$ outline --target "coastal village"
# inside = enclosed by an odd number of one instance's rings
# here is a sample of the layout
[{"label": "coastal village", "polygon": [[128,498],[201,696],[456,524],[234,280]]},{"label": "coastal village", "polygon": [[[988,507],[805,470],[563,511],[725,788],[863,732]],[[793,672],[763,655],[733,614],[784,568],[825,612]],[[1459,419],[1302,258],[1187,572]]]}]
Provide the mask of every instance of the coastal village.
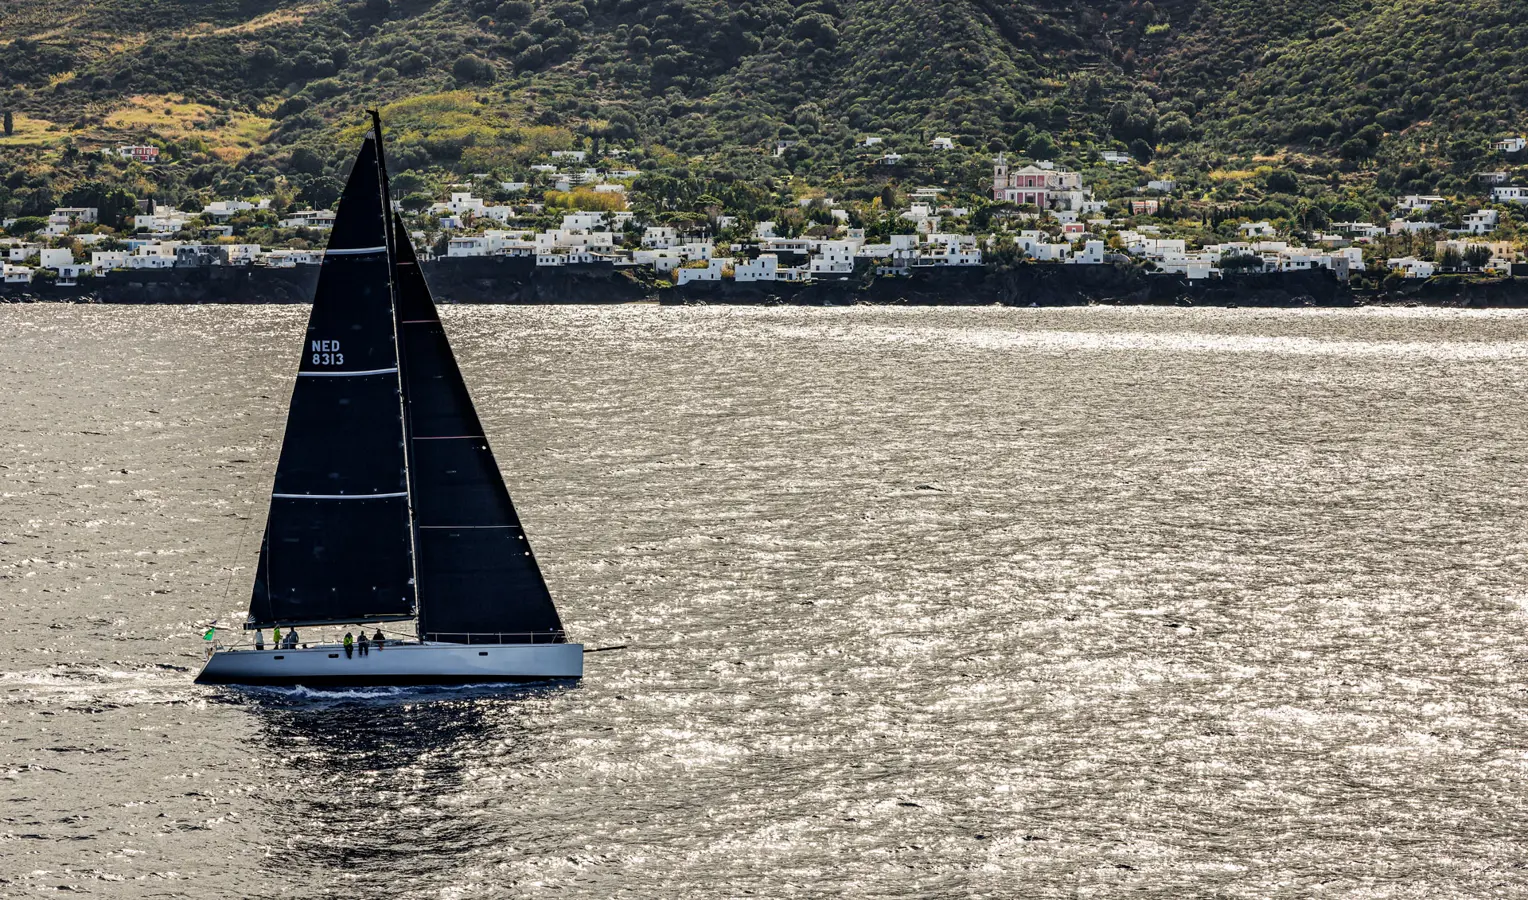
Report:
[{"label": "coastal village", "polygon": [[[1176,234],[1169,211],[1182,216],[1183,192],[1172,177],[1146,178],[1135,188],[1099,198],[1084,173],[1047,160],[993,159],[991,183],[962,191],[932,186],[887,190],[870,204],[838,202],[821,190],[802,189],[790,217],[748,223],[719,211],[702,222],[644,219],[627,202],[643,172],[608,156],[592,164],[588,150],[556,150],[518,181],[502,181],[485,174],[447,185],[436,196],[395,201],[425,259],[512,258],[537,268],[608,267],[650,274],[656,284],[677,287],[699,282],[803,282],[901,276],[1012,260],[1039,265],[1128,265],[1196,281],[1264,272],[1328,270],[1342,282],[1361,272],[1412,280],[1465,272],[1504,276],[1528,274],[1520,242],[1497,234],[1504,222],[1528,215],[1528,184],[1515,183],[1509,168],[1478,173],[1473,197],[1396,196],[1387,221],[1325,221],[1321,227],[1297,227],[1287,221],[1237,220],[1233,239],[1205,242]],[[297,267],[319,264],[334,211],[279,206],[271,197],[216,199],[189,210],[141,200],[123,229],[105,226],[96,207],[64,207],[29,223],[7,218],[0,242],[4,284],[75,286],[137,270],[219,266]],[[103,151],[149,167],[158,161],[156,146],[120,146]],[[1493,144],[1493,152],[1506,161],[1528,152],[1528,138],[1508,137]],[[1094,170],[1136,168],[1134,157],[1109,150],[1093,162]],[[1383,238],[1409,235],[1422,251],[1388,256]],[[246,237],[254,227],[280,239],[254,243]],[[954,150],[949,138],[934,138],[932,150]],[[1440,207],[1454,209],[1451,222],[1429,215]],[[897,154],[885,153],[876,163],[895,167]],[[862,145],[878,153],[879,138],[871,136]],[[973,216],[972,198],[984,205],[984,216]]]}]

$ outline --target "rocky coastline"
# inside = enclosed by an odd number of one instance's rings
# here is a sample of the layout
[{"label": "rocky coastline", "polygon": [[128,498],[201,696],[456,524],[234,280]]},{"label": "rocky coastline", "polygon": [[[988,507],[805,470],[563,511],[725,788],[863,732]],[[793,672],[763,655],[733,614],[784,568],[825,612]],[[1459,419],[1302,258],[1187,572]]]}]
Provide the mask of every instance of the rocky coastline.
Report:
[{"label": "rocky coastline", "polygon": [[[864,275],[839,281],[787,282],[697,282],[680,287],[654,280],[650,271],[599,265],[540,268],[524,258],[445,258],[423,265],[438,302],[466,304],[597,304],[651,302],[666,304],[762,305],[1053,306],[1106,305],[1300,307],[1338,308],[1371,305],[1419,305],[1466,308],[1528,308],[1528,278],[1479,279],[1448,276],[1410,281],[1389,280],[1379,289],[1354,288],[1324,270],[1255,274],[1192,282],[1181,276],[1150,273],[1135,266],[1027,264],[1004,269],[992,267],[938,268],[902,276]],[[316,265],[287,268],[213,266],[115,272],[71,286],[51,284],[0,285],[0,302],[57,302],[113,304],[304,303],[311,297],[319,269]]]}]

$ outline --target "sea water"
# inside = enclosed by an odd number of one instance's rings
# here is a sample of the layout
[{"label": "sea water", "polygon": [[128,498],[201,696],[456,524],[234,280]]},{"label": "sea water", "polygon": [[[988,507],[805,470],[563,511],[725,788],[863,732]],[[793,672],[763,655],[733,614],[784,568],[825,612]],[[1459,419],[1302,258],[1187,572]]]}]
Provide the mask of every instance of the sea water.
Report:
[{"label": "sea water", "polygon": [[1528,697],[1523,670],[1528,619],[1528,314],[1362,311],[476,307],[443,310],[464,370],[569,632],[598,652],[578,686],[317,692],[194,687],[202,624],[235,625],[243,615],[306,310],[276,307],[117,308],[34,304],[0,311],[0,896],[211,897],[1356,897],[1528,896],[1523,813],[1528,797]]}]

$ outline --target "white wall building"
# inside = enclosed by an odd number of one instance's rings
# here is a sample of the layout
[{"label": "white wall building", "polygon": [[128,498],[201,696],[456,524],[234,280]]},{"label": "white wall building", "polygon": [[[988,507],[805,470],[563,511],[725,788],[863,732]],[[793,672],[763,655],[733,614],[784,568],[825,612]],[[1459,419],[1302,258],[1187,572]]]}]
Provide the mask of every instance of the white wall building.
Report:
[{"label": "white wall building", "polygon": [[737,260],[734,265],[734,280],[740,282],[775,281],[778,277],[778,257],[774,254],[762,254],[754,260]]},{"label": "white wall building", "polygon": [[682,285],[698,281],[720,281],[726,264],[732,260],[726,258],[714,257],[706,261],[705,268],[686,266],[676,270],[676,284]]}]

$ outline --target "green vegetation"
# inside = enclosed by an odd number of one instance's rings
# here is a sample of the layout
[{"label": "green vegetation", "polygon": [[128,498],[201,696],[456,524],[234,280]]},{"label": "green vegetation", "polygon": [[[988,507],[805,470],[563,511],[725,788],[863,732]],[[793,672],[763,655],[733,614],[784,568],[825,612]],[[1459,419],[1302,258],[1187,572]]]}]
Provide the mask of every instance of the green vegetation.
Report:
[{"label": "green vegetation", "polygon": [[[42,214],[86,182],[175,205],[199,197],[282,196],[294,203],[332,203],[368,106],[380,106],[390,129],[393,168],[417,177],[400,196],[423,193],[477,172],[515,181],[553,149],[586,148],[594,162],[619,149],[642,174],[632,200],[668,216],[772,215],[807,186],[866,204],[885,191],[930,184],[971,205],[979,201],[991,153],[1001,150],[1085,168],[1104,199],[1124,197],[1140,182],[1140,170],[1091,168],[1102,149],[1126,150],[1154,175],[1179,181],[1176,217],[1213,233],[1243,215],[1314,226],[1384,214],[1396,192],[1479,193],[1474,172],[1528,161],[1489,159],[1489,140],[1528,128],[1528,24],[1509,5],[1478,0],[1300,0],[1279,4],[1247,0],[344,0],[32,0],[0,6],[0,107],[6,110],[0,157],[0,215]],[[161,164],[145,167],[92,152],[121,142],[149,142],[162,149]],[[547,199],[566,208],[607,208],[610,201],[576,193]],[[932,150],[935,136],[952,137],[955,150]]]}]

